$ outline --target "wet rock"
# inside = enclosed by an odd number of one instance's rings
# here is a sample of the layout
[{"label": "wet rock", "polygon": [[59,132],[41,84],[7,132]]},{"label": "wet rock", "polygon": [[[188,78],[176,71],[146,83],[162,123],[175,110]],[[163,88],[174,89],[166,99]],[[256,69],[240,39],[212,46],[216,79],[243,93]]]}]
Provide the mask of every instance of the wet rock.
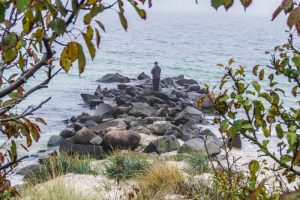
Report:
[{"label": "wet rock", "polygon": [[96,81],[99,81],[97,82],[109,83],[118,82],[122,83],[126,83],[130,82],[130,79],[127,77],[123,76],[118,73],[114,73],[116,74],[107,74],[103,76],[103,77]]},{"label": "wet rock", "polygon": [[64,129],[60,134],[61,137],[65,138],[69,138],[74,136],[75,134],[76,133],[72,130],[68,129]]},{"label": "wet rock", "polygon": [[96,123],[92,120],[86,120],[88,121],[84,122],[84,126],[88,128],[96,125]]},{"label": "wet rock", "polygon": [[83,128],[84,128],[84,124],[77,122],[76,122],[72,124],[73,127],[75,132],[79,131],[80,130]]},{"label": "wet rock", "polygon": [[189,85],[198,84],[198,82],[192,79],[182,79],[175,81],[175,83],[181,86]]},{"label": "wet rock", "polygon": [[206,90],[201,88],[198,84],[193,84],[195,85],[190,85],[187,87],[186,92],[196,92],[202,94],[206,93]]},{"label": "wet rock", "polygon": [[[221,149],[215,142],[211,140],[207,140],[205,144],[203,139],[198,138],[194,138],[185,142],[180,148],[179,151],[179,153],[188,153],[197,152],[201,152],[206,155],[208,150],[208,155],[210,156],[219,154],[220,152],[221,154]],[[207,152],[206,149],[207,148]]]},{"label": "wet rock", "polygon": [[150,144],[145,148],[144,152],[146,153],[150,153],[155,152],[159,154],[173,151],[177,150],[180,148],[180,144],[177,140],[175,136],[171,135],[172,136],[165,136],[156,140],[150,142]]},{"label": "wet rock", "polygon": [[143,72],[142,73],[138,75],[137,79],[140,80],[148,79],[151,77],[149,76]]},{"label": "wet rock", "polygon": [[153,96],[146,96],[144,97],[146,101],[149,105],[160,104],[164,104],[165,102],[165,101],[157,97]]},{"label": "wet rock", "polygon": [[180,75],[175,77],[174,77],[171,79],[178,81],[178,80],[182,80],[186,78],[185,77],[184,75]]},{"label": "wet rock", "polygon": [[125,84],[118,84],[117,86],[119,90],[124,90],[129,87],[131,87],[129,85]]},{"label": "wet rock", "polygon": [[166,121],[166,119],[162,117],[147,117],[143,119],[145,120],[147,124],[151,124],[157,121]]},{"label": "wet rock", "polygon": [[187,107],[175,117],[176,124],[177,123],[184,123],[189,120],[195,120],[197,122],[205,121],[203,113],[197,109],[193,107],[189,106]]},{"label": "wet rock", "polygon": [[98,96],[94,95],[86,94],[81,94],[81,96],[85,104],[86,104],[93,108],[98,105],[103,101],[101,100],[100,100]]},{"label": "wet rock", "polygon": [[101,124],[99,124],[95,126],[88,128],[91,130],[96,133],[96,134],[101,136],[105,134],[107,129],[110,127],[114,127],[120,129],[127,129],[127,125],[123,120],[119,119],[113,119],[115,120],[111,120]]},{"label": "wet rock", "polygon": [[233,139],[232,147],[238,148],[241,149],[242,147],[242,143],[241,139],[240,134],[237,134]]},{"label": "wet rock", "polygon": [[101,103],[96,109],[96,110],[95,114],[102,117],[103,118],[112,118],[112,115],[113,109],[111,105],[105,103]]},{"label": "wet rock", "polygon": [[103,158],[105,155],[105,153],[101,146],[88,144],[83,144],[65,143],[67,144],[60,145],[59,151],[62,152],[64,152],[72,154],[77,154],[81,156],[89,156],[99,159]]},{"label": "wet rock", "polygon": [[99,136],[98,135],[96,136],[95,137],[91,139],[90,144],[95,145],[101,145],[103,141],[103,139]]},{"label": "wet rock", "polygon": [[107,148],[118,149],[132,149],[136,148],[139,144],[141,140],[141,138],[139,134],[137,132],[128,130],[114,130],[105,134],[104,139],[104,143]]},{"label": "wet rock", "polygon": [[146,117],[155,116],[156,112],[151,106],[148,105],[150,104],[139,102],[135,103],[132,103],[132,107],[129,112],[130,115],[137,117]]},{"label": "wet rock", "polygon": [[168,87],[174,87],[175,85],[175,83],[173,79],[168,77],[169,78],[162,79],[161,82]]},{"label": "wet rock", "polygon": [[94,95],[95,95],[99,97],[103,97],[102,92],[101,84],[100,86],[99,84],[94,93]]},{"label": "wet rock", "polygon": [[184,135],[183,134],[181,131],[177,130],[167,130],[165,133],[165,135],[173,135],[177,138],[180,138]]},{"label": "wet rock", "polygon": [[48,148],[49,147],[58,146],[66,142],[68,140],[58,135],[53,135],[51,136],[50,137],[47,143]]},{"label": "wet rock", "polygon": [[92,139],[97,135],[94,132],[87,128],[82,128],[82,129],[76,132],[74,138],[74,142],[77,144],[90,144],[91,139]]}]

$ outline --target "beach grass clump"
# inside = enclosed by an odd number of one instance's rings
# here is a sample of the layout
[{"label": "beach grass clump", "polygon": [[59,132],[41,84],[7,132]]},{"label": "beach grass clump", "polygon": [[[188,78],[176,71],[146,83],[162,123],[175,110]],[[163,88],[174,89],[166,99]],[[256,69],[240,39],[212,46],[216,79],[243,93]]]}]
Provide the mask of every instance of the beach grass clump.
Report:
[{"label": "beach grass clump", "polygon": [[106,158],[110,162],[104,166],[103,173],[107,176],[111,178],[126,179],[132,178],[138,174],[144,174],[147,169],[149,168],[150,164],[149,156],[146,155],[141,153],[120,151],[116,151],[111,154],[111,155]]},{"label": "beach grass clump", "polygon": [[31,184],[31,185],[35,185],[53,179],[57,177],[68,173],[85,174],[97,174],[98,172],[91,168],[91,167],[90,163],[93,159],[89,157],[81,157],[77,155],[70,155],[63,153],[59,153],[61,154],[51,156],[48,158],[44,160],[43,164],[36,169],[31,172],[26,178],[27,182]]},{"label": "beach grass clump", "polygon": [[187,154],[186,161],[190,164],[191,168],[191,172],[197,174],[207,173],[212,171],[211,168],[209,160],[203,153],[196,152],[188,155]]},{"label": "beach grass clump", "polygon": [[138,198],[141,199],[159,199],[163,198],[166,194],[171,194],[176,193],[179,189],[180,185],[184,182],[182,175],[176,164],[171,163],[162,161],[156,161],[151,164],[151,166],[146,171],[146,173],[137,177],[139,184],[140,193]]},{"label": "beach grass clump", "polygon": [[72,187],[58,180],[55,180],[41,185],[35,186],[31,186],[27,187],[20,192],[20,196],[16,199],[45,200],[94,200],[99,199],[95,196],[87,195],[85,195],[79,192]]}]

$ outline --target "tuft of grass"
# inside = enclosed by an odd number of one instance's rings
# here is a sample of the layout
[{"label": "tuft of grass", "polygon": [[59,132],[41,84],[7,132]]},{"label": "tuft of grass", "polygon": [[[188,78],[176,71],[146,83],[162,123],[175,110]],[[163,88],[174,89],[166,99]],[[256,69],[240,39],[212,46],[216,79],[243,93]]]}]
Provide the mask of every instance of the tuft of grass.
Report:
[{"label": "tuft of grass", "polygon": [[95,196],[92,196],[84,195],[78,192],[73,188],[64,184],[61,182],[57,180],[54,181],[43,185],[41,185],[34,187],[29,187],[21,191],[19,199],[41,200],[93,200],[100,199]]},{"label": "tuft of grass", "polygon": [[26,177],[27,182],[31,185],[35,185],[53,179],[57,177],[68,173],[87,174],[97,174],[97,172],[91,168],[90,163],[92,159],[88,157],[81,157],[77,155],[73,155],[71,156],[64,153],[63,153],[56,155],[48,157],[50,158],[45,159],[43,164],[32,172]]},{"label": "tuft of grass", "polygon": [[188,155],[186,160],[191,166],[191,172],[197,174],[199,174],[211,172],[211,168],[210,163],[207,157],[204,155],[200,153],[193,153]]},{"label": "tuft of grass", "polygon": [[180,184],[182,184],[184,180],[180,172],[180,171],[176,165],[161,161],[155,161],[146,172],[146,174],[138,176],[139,186],[140,192],[138,198],[141,199],[163,199],[166,194],[175,193],[178,191]]},{"label": "tuft of grass", "polygon": [[146,169],[148,169],[150,165],[149,157],[143,154],[139,153],[131,152],[119,151],[115,151],[108,157],[107,158],[110,162],[104,166],[103,174],[111,178],[126,179],[132,178],[138,174],[142,174],[145,173]]}]

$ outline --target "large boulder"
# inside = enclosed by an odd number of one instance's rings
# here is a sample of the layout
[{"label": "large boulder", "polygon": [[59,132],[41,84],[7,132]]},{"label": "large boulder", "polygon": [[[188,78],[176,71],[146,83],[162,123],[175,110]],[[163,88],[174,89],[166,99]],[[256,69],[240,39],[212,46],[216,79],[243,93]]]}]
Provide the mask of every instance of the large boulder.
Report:
[{"label": "large boulder", "polygon": [[119,129],[127,129],[127,124],[123,121],[125,120],[119,119],[116,119],[112,120],[105,122],[101,124],[99,124],[89,128],[91,130],[97,134],[98,135],[102,136],[107,132],[107,128],[108,129],[111,127]]},{"label": "large boulder", "polygon": [[49,147],[58,146],[67,142],[67,139],[64,138],[58,135],[52,135],[49,139],[47,143],[48,148]]},{"label": "large boulder", "polygon": [[69,142],[71,143],[67,143],[60,145],[59,151],[62,152],[64,152],[72,154],[77,154],[81,156],[89,156],[99,159],[103,158],[105,155],[105,153],[101,146],[97,145],[93,145],[89,144],[90,145],[84,144],[76,144]]},{"label": "large boulder", "polygon": [[169,87],[174,87],[175,85],[175,83],[173,79],[168,77],[169,78],[165,78],[160,81],[165,85]]},{"label": "large boulder", "polygon": [[130,82],[130,79],[127,77],[120,75],[122,74],[116,73],[114,74],[107,74],[103,76],[103,77],[96,81],[99,81],[97,82],[109,83],[118,82],[122,83],[126,83]]},{"label": "large boulder", "polygon": [[112,115],[113,109],[111,105],[105,103],[101,103],[101,105],[100,103],[96,109],[95,115],[98,115],[102,117],[103,118],[112,118]]},{"label": "large boulder", "polygon": [[171,135],[169,136],[165,136],[158,139],[150,142],[150,143],[144,150],[145,153],[150,153],[155,152],[159,154],[169,152],[178,150],[180,148],[180,144],[176,138],[175,136]]},{"label": "large boulder", "polygon": [[175,118],[176,123],[180,123],[182,124],[188,121],[189,120],[195,120],[197,122],[205,121],[204,114],[199,110],[193,107],[189,106],[183,110],[183,111],[178,114],[177,115]]},{"label": "large boulder", "polygon": [[152,131],[151,132],[155,135],[162,136],[168,131],[174,129],[176,129],[176,127],[169,122],[167,121],[155,121],[154,123],[147,126],[148,129]]},{"label": "large boulder", "polygon": [[101,101],[100,98],[98,96],[89,94],[81,94],[81,96],[85,104],[86,104],[93,108],[95,107],[101,103],[102,103],[102,99]]},{"label": "large boulder", "polygon": [[103,139],[98,135],[95,136],[95,137],[91,139],[90,144],[97,145],[101,145],[103,141]]},{"label": "large boulder", "polygon": [[181,80],[177,80],[175,83],[181,86],[191,85],[195,84],[199,84],[198,83],[196,80],[192,79],[179,79]]},{"label": "large boulder", "polygon": [[130,109],[129,114],[130,115],[137,117],[147,117],[154,116],[156,113],[155,109],[150,106],[148,105],[150,104],[139,102],[135,102],[137,103],[132,103],[132,108]]},{"label": "large boulder", "polygon": [[90,144],[90,141],[97,135],[94,132],[89,129],[84,127],[85,128],[83,128],[75,133],[74,139],[74,143],[79,144]]},{"label": "large boulder", "polygon": [[140,80],[148,79],[151,77],[149,76],[143,72],[142,73],[138,75],[137,79]]},{"label": "large boulder", "polygon": [[191,85],[187,86],[186,91],[187,92],[196,92],[201,94],[205,94],[206,92],[206,90],[202,88],[197,84],[193,84],[195,85]]},{"label": "large boulder", "polygon": [[69,129],[64,129],[60,134],[61,137],[65,138],[69,138],[74,136],[75,134],[75,132],[73,130]]},{"label": "large boulder", "polygon": [[200,138],[195,138],[185,142],[180,148],[179,151],[179,153],[185,153],[200,152],[206,155],[208,154],[209,156],[216,155],[222,152],[221,151],[220,145],[219,147],[214,140],[208,139],[206,141]]},{"label": "large boulder", "polygon": [[129,130],[113,130],[105,134],[104,139],[104,143],[107,148],[118,149],[132,149],[136,148],[139,144],[141,140],[141,138],[139,134],[137,132]]}]

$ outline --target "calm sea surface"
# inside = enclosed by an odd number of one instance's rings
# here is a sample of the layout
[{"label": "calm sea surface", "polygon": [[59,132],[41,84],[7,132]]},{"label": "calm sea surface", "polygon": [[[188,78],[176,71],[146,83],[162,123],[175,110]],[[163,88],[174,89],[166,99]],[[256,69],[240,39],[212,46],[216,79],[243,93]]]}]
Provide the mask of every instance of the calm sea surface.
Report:
[{"label": "calm sea surface", "polygon": [[[136,77],[142,70],[149,74],[153,61],[158,61],[162,69],[162,76],[174,76],[182,74],[195,79],[201,83],[218,84],[223,71],[215,65],[221,63],[226,63],[229,58],[233,57],[238,64],[245,65],[248,72],[257,64],[265,65],[269,63],[269,56],[263,53],[267,50],[271,50],[275,45],[285,43],[288,34],[284,32],[287,28],[283,17],[271,23],[269,15],[255,16],[251,15],[214,12],[210,14],[205,14],[200,11],[196,12],[160,11],[155,9],[150,11],[146,22],[139,19],[136,14],[128,13],[129,23],[129,29],[126,33],[121,27],[116,14],[99,18],[106,25],[107,33],[102,33],[102,39],[101,48],[98,52],[94,61],[88,59],[86,70],[84,74],[78,75],[77,65],[67,74],[63,72],[52,81],[48,89],[41,90],[30,97],[30,102],[19,106],[18,110],[22,110],[25,105],[36,104],[50,96],[52,100],[36,113],[48,121],[48,126],[43,127],[40,144],[34,144],[31,150],[35,152],[47,148],[46,143],[49,136],[59,133],[64,127],[62,120],[85,111],[93,113],[83,106],[80,93],[93,93],[97,86],[96,80],[106,73],[119,73],[131,77]],[[30,81],[31,86],[39,80],[38,75],[36,80]],[[287,99],[292,103],[296,99]],[[286,88],[289,83],[283,83]]]}]

